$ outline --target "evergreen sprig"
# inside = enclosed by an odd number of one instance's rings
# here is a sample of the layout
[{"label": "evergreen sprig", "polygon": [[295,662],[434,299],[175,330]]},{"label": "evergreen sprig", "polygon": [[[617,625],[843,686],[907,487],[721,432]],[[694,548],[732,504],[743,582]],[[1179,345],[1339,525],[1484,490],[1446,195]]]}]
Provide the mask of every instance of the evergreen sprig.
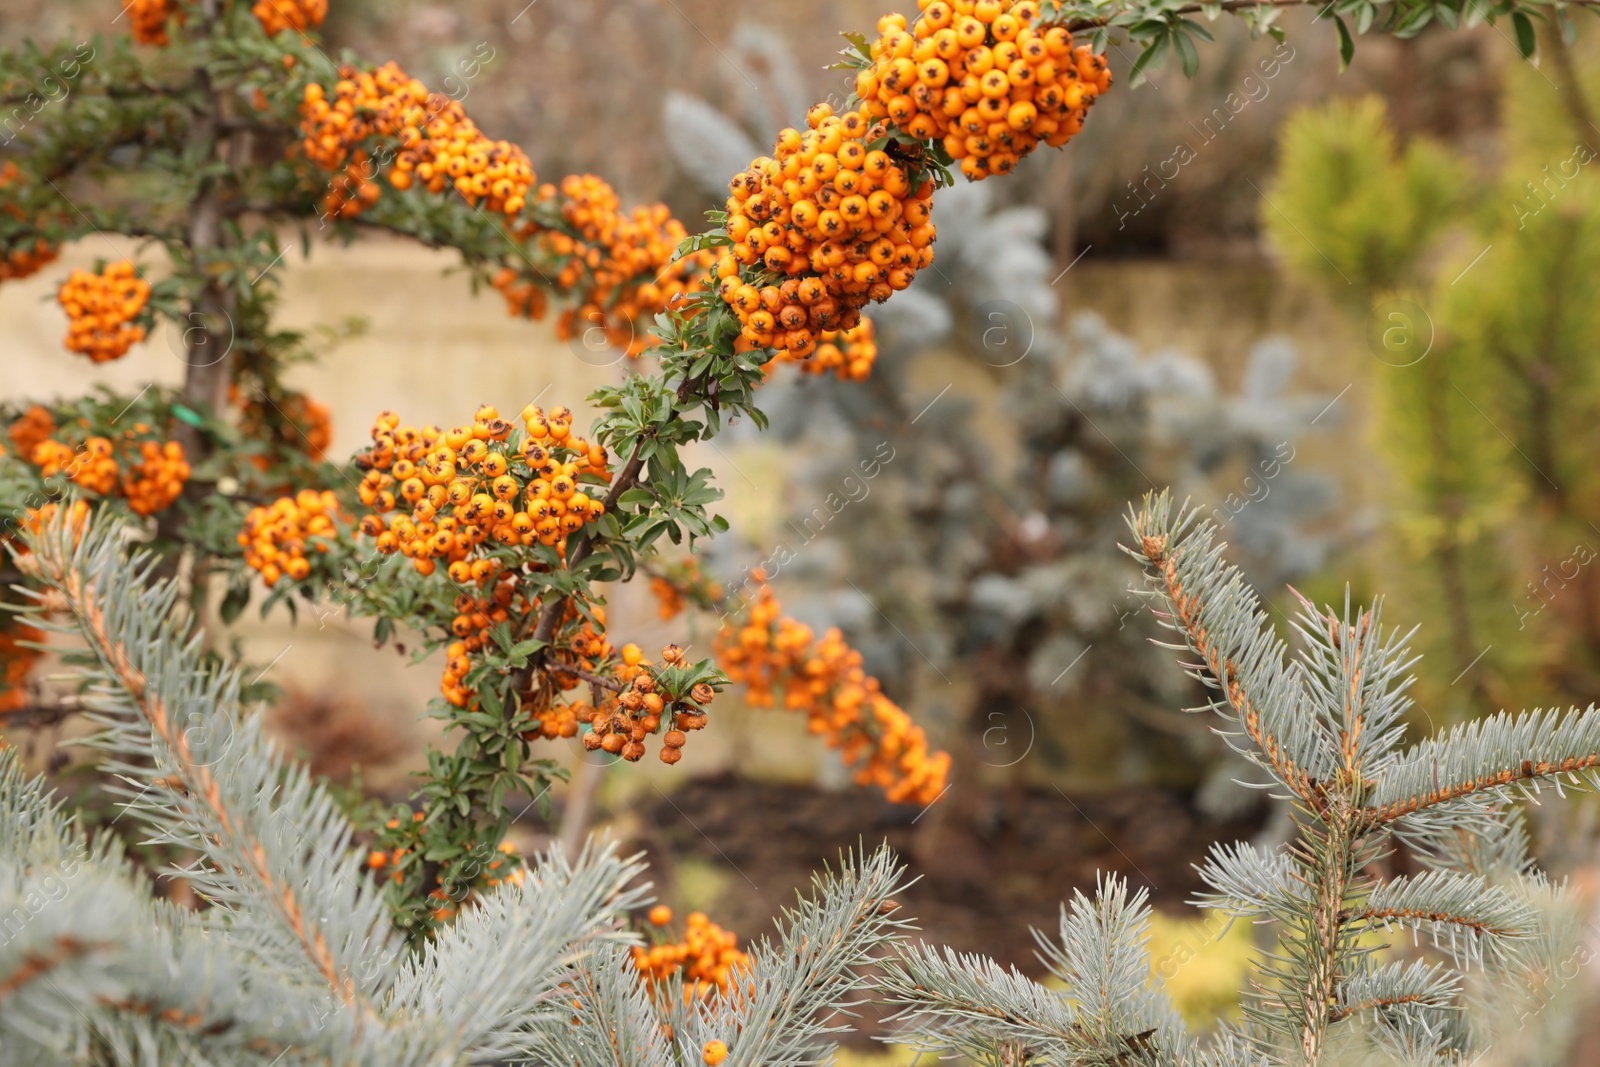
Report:
[{"label": "evergreen sprig", "polygon": [[394,931],[347,822],[329,793],[264,737],[259,716],[239,706],[239,671],[206,660],[173,580],[157,575],[152,555],[130,550],[121,526],[80,516],[68,506],[30,537],[17,562],[37,583],[27,594],[54,630],[75,635],[84,649],[71,653],[128,817],[195,858],[162,874],[187,879],[207,906],[195,912],[158,901],[108,832],[90,841],[9,749],[0,750],[0,1036],[0,1063],[457,1064],[492,1060],[620,1065],[694,1063],[713,1038],[732,1048],[729,1063],[784,1067],[823,1063],[882,949],[901,935],[896,901],[904,871],[888,849],[848,856],[781,920],[776,940],[758,943],[725,995],[685,998],[681,981],[652,988],[632,969],[626,915],[648,903],[641,865],[593,843],[570,862],[558,848],[482,896],[454,922],[411,951]]},{"label": "evergreen sprig", "polygon": [[[1062,987],[1047,990],[984,959],[924,948],[905,950],[888,968],[882,985],[912,1041],[963,1051],[995,1063],[1112,1063],[1319,1064],[1331,1057],[1341,1031],[1416,1064],[1455,1062],[1492,1039],[1478,979],[1539,988],[1572,940],[1562,894],[1530,868],[1515,798],[1541,785],[1593,787],[1600,744],[1594,711],[1503,716],[1406,747],[1402,719],[1409,707],[1411,655],[1405,638],[1381,626],[1379,604],[1368,610],[1318,608],[1304,600],[1293,628],[1299,653],[1292,658],[1251,587],[1226,559],[1214,526],[1163,493],[1130,515],[1131,553],[1145,569],[1153,612],[1180,638],[1187,669],[1220,695],[1207,706],[1220,717],[1217,731],[1270,775],[1292,813],[1295,835],[1285,846],[1217,845],[1200,871],[1199,906],[1276,928],[1276,946],[1261,958],[1244,1000],[1245,1020],[1200,1047],[1169,1006],[1160,979],[1151,980],[1144,901],[1116,880],[1103,881],[1094,900],[1079,894],[1063,914],[1060,944],[1042,939],[1042,957]],[[1424,869],[1413,875],[1392,876],[1385,865],[1401,834]],[[1396,932],[1409,934],[1407,949],[1389,941]]]}]

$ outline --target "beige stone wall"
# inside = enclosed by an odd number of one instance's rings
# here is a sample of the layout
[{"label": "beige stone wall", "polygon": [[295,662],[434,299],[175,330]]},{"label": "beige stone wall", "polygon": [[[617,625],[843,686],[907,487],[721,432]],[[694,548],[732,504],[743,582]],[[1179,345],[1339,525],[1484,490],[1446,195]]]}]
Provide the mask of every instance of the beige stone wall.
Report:
[{"label": "beige stone wall", "polygon": [[[365,443],[373,414],[389,407],[411,423],[457,424],[486,401],[513,413],[535,398],[546,408],[563,403],[580,411],[588,393],[625,373],[622,364],[595,365],[610,357],[581,358],[544,323],[512,319],[492,289],[474,295],[464,273],[445,274],[457,258],[395,239],[369,239],[348,247],[318,246],[307,261],[296,239],[283,235],[291,250],[273,272],[282,283],[282,326],[307,330],[360,314],[369,321],[364,335],[342,343],[323,360],[292,369],[291,382],[332,408],[334,424],[333,456],[347,455]],[[373,649],[370,623],[302,610],[297,624],[281,608],[263,622],[252,607],[238,627],[248,661],[269,666],[267,677],[293,693],[369,708],[382,728],[406,740],[409,754],[369,778],[378,787],[400,785],[406,769],[421,765],[421,741],[437,736],[437,723],[416,719],[437,689],[441,663],[414,664],[393,649]],[[66,319],[54,300],[55,288],[72,267],[91,268],[95,259],[135,256],[134,243],[116,237],[89,239],[67,249],[60,260],[30,279],[0,285],[0,337],[4,341],[0,396],[10,401],[78,395],[99,383],[131,396],[147,382],[179,383],[184,367],[173,332],[165,328],[116,363],[97,365],[63,350]],[[696,738],[675,770],[648,760],[648,779],[667,784],[684,770],[699,774],[740,762],[783,777],[809,776],[822,753],[791,715],[737,712]],[[696,452],[690,461],[713,468],[730,498],[721,510],[736,521],[742,511],[759,527],[781,485],[781,461],[770,453],[734,458],[727,447]],[[669,640],[694,643],[693,651],[709,655],[710,634],[660,622],[651,595],[638,587],[613,590],[612,636],[652,650]],[[777,730],[784,744],[757,744],[755,735]],[[559,743],[569,760],[578,753],[575,744]],[[648,788],[639,775],[630,775],[629,788]],[[147,265],[160,255],[147,252],[137,257]],[[733,463],[755,479],[741,478]]]}]

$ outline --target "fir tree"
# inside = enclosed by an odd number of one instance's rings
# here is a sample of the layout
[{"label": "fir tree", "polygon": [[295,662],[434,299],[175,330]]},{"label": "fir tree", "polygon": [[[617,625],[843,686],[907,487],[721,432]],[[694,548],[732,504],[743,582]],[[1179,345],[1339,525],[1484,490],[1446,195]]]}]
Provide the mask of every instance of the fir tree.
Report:
[{"label": "fir tree", "polygon": [[[1300,606],[1292,648],[1278,636],[1256,593],[1224,556],[1216,526],[1162,494],[1130,515],[1128,552],[1145,568],[1151,611],[1174,634],[1184,667],[1211,689],[1217,732],[1271,781],[1272,795],[1293,812],[1294,839],[1278,849],[1219,843],[1200,871],[1206,887],[1194,903],[1235,919],[1270,925],[1277,938],[1244,991],[1245,1016],[1203,1042],[1188,1032],[1150,973],[1146,901],[1117,878],[1102,881],[1093,899],[1079,892],[1063,911],[1058,940],[1041,937],[1041,959],[1062,986],[1049,989],[983,958],[925,946],[901,952],[883,982],[886,997],[900,1005],[905,1038],[996,1064],[1322,1064],[1368,1053],[1405,1063],[1451,1063],[1489,1047],[1499,1036],[1492,1022],[1511,1031],[1541,1011],[1566,983],[1577,930],[1563,892],[1532,867],[1516,801],[1541,790],[1600,786],[1600,709],[1503,713],[1407,745],[1404,732],[1414,660],[1405,635],[1382,623],[1382,608]],[[1394,861],[1403,852],[1411,872],[1397,873]]]}]

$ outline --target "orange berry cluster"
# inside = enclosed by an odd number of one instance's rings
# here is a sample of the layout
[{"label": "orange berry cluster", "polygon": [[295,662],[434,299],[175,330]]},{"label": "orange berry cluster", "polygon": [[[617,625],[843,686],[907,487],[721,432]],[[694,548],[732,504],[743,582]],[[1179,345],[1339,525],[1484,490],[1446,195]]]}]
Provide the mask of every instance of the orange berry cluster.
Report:
[{"label": "orange berry cluster", "polygon": [[[401,861],[412,849],[404,846],[397,846],[388,850],[370,850],[366,864],[370,870],[378,871],[386,867],[395,868],[390,875],[391,882],[400,883],[404,876],[402,871],[398,869]],[[395,831],[400,829],[403,823],[397,818],[391,818],[385,824],[388,830]],[[418,811],[413,813],[410,822],[414,826],[424,821],[426,817],[424,812]]]},{"label": "orange berry cluster", "polygon": [[[660,759],[670,765],[680,761],[687,738],[686,731],[703,729],[709,720],[703,709],[715,698],[715,689],[703,682],[690,690],[689,699],[670,706],[659,690],[639,647],[630,643],[622,649],[622,666],[614,673],[618,679],[631,683],[615,699],[614,704],[594,711],[590,719],[591,731],[583,737],[586,750],[602,750],[635,763],[642,758],[646,750],[645,738],[659,730],[663,715],[670,711],[673,717],[672,726],[663,737]],[[660,655],[666,665],[683,663],[684,652],[678,645],[667,645]]]},{"label": "orange berry cluster", "polygon": [[[450,630],[458,640],[451,642],[446,648],[446,664],[441,680],[441,693],[452,706],[466,708],[472,703],[473,692],[465,687],[465,678],[472,668],[470,655],[483,650],[491,627],[527,617],[533,611],[533,603],[519,592],[514,576],[507,576],[495,583],[488,596],[475,596],[469,592],[458,594],[453,605],[457,614],[451,619]],[[494,560],[480,558],[469,563],[463,560],[450,564],[450,578],[463,586],[468,582],[485,583],[497,576],[498,565]]]},{"label": "orange berry cluster", "polygon": [[1041,142],[1056,148],[1081,131],[1088,108],[1111,83],[1105,59],[1084,46],[1074,48],[1072,34],[1063,26],[1035,27],[1040,12],[1037,0],[917,0],[921,14],[909,30],[905,15],[885,15],[878,23],[880,36],[871,46],[872,65],[857,73],[856,88],[863,112],[875,118],[887,116],[902,131],[922,141],[938,139],[970,180],[1008,173]]},{"label": "orange berry cluster", "polygon": [[717,644],[719,663],[731,680],[746,683],[750,705],[772,706],[776,687],[784,689],[786,708],[807,712],[811,732],[821,735],[855,771],[856,783],[879,785],[891,802],[931,804],[944,790],[951,760],[946,752],[929,753],[925,735],[901,708],[882,694],[877,680],[864,674],[861,654],[847,645],[836,628],[816,640],[810,627],[782,615],[780,604],[764,583],[743,627],[718,633]]},{"label": "orange berry cluster", "polygon": [[[53,439],[39,441],[28,454],[30,461],[41,469],[41,475],[46,478],[65,472],[67,478],[87,488],[94,485],[114,485],[117,473],[115,460],[111,458],[110,442],[102,438],[89,440],[81,452],[69,445]],[[96,440],[104,441],[105,455],[97,455],[94,444]]]},{"label": "orange berry cluster", "polygon": [[492,277],[492,284],[504,297],[507,303],[508,314],[537,321],[543,319],[548,307],[548,298],[543,288],[511,267],[504,267]]},{"label": "orange berry cluster", "polygon": [[6,252],[0,259],[0,281],[24,278],[32,275],[57,258],[59,251],[42,238],[37,238],[31,244],[25,243]]},{"label": "orange berry cluster", "polygon": [[132,35],[137,42],[163,46],[168,45],[167,22],[176,15],[180,25],[186,20],[186,13],[181,10],[177,0],[128,0],[125,9],[130,19]]},{"label": "orange berry cluster", "polygon": [[182,445],[176,441],[158,442],[147,440],[138,443],[137,463],[129,462],[122,484],[123,493],[131,510],[142,516],[148,516],[165,509],[179,498],[191,473]]},{"label": "orange berry cluster", "polygon": [[[43,532],[45,526],[51,522],[60,509],[60,505],[51,501],[38,508],[28,508],[25,513],[24,521],[30,532],[37,534]],[[81,538],[89,520],[89,507],[87,502],[80,499],[71,503],[67,513],[67,522],[74,534],[75,546]]]},{"label": "orange berry cluster", "polygon": [[378,202],[382,191],[373,179],[374,169],[364,149],[355,149],[342,169],[330,180],[328,192],[322,198],[321,205],[324,216],[328,218],[352,218]]},{"label": "orange berry cluster", "polygon": [[663,572],[650,575],[650,589],[657,599],[659,617],[664,621],[673,619],[681,613],[689,600],[705,605],[713,605],[721,601],[723,594],[721,585],[703,573],[698,559],[690,556],[678,563],[668,565]]},{"label": "orange berry cluster", "polygon": [[[535,712],[539,727],[522,735],[528,740],[576,737],[584,723],[592,728],[583,741],[588,750],[602,749],[635,762],[643,756],[645,738],[660,729],[662,715],[669,710],[650,673],[650,665],[635,644],[624,645],[620,664],[613,659],[615,650],[604,635],[605,610],[597,605],[590,605],[600,630],[570,607],[567,622],[582,619],[582,626],[571,636],[562,641],[548,672],[554,684],[546,693],[574,688],[584,681],[573,668],[594,674],[605,668],[607,676],[622,684],[621,692],[608,692],[596,705],[583,701],[545,706]],[[661,756],[665,762],[676,763],[683,743],[683,734],[670,732]],[[687,710],[684,714],[690,728],[703,727],[706,717]],[[663,655],[680,656],[676,646],[668,646]]]},{"label": "orange berry cluster", "polygon": [[[691,998],[708,996],[713,990],[727,994],[738,971],[749,969],[749,955],[739,949],[737,935],[720,927],[701,911],[688,914],[683,941],[658,943],[648,948],[636,945],[632,949],[634,968],[645,982],[660,983],[681,970],[686,984],[685,994]],[[671,923],[672,911],[663,905],[651,909],[648,917],[651,924],[660,927]]]},{"label": "orange berry cluster", "polygon": [[[57,257],[59,251],[42,238],[24,239],[16,247],[5,250],[0,257],[0,282],[30,276]],[[0,191],[20,183],[22,171],[14,161],[6,160],[0,167]],[[0,202],[0,209],[17,220],[24,222],[28,221],[26,214],[16,202]]]},{"label": "orange berry cluster", "polygon": [[[529,203],[536,178],[531,162],[517,145],[484,137],[457,101],[429,91],[392,62],[370,73],[344,66],[331,98],[321,85],[308,84],[301,107],[302,146],[308,158],[325,170],[339,172],[323,202],[326,212],[335,217],[352,217],[378,200],[377,167],[358,146],[370,136],[394,138],[401,148],[387,176],[391,186],[402,191],[419,184],[437,194],[452,187],[470,203],[515,219]],[[662,204],[624,211],[612,187],[590,174],[539,187],[536,197],[545,203],[560,199],[559,213],[571,232],[545,228],[530,218],[516,228],[518,238],[538,237],[541,252],[560,261],[554,285],[575,295],[575,306],[562,314],[557,330],[563,340],[596,326],[612,344],[635,356],[648,347],[648,332],[635,325],[663,310],[701,282],[715,257],[704,251],[674,260],[675,248],[689,234]],[[513,314],[539,319],[546,311],[546,295],[517,268],[506,267],[493,278]]]},{"label": "orange berry cluster", "polygon": [[664,621],[670,620],[682,613],[685,605],[685,598],[681,589],[667,578],[657,575],[651,575],[649,585],[651,591],[658,601],[658,615]]},{"label": "orange berry cluster", "polygon": [[787,129],[779,133],[773,157],[759,157],[730,183],[726,226],[733,247],[717,263],[718,292],[740,317],[742,346],[787,349],[792,359],[810,356],[823,332],[856,327],[862,307],[909,286],[916,271],[932,263],[935,229],[930,220],[932,184],[924,181],[914,190],[909,167],[887,151],[867,147],[885,135],[887,127],[856,110],[836,116],[828,104],[818,104],[809,111],[807,132]]},{"label": "orange berry cluster", "polygon": [[89,356],[95,362],[106,362],[122,357],[132,345],[145,340],[146,326],[137,320],[143,315],[150,293],[150,284],[138,276],[131,261],[120,261],[107,265],[99,274],[75,269],[58,291],[58,300],[70,320],[65,345],[69,350]]},{"label": "orange berry cluster", "polygon": [[102,496],[122,495],[136,514],[147,517],[168,507],[180,497],[191,472],[182,445],[175,441],[160,442],[148,437],[152,429],[142,422],[122,434],[121,446],[125,453],[119,465],[118,443],[104,436],[90,436],[77,448],[48,436],[34,444],[28,457],[46,479],[61,473],[78,486]]},{"label": "orange berry cluster", "polygon": [[[417,183],[437,194],[452,187],[474,207],[483,202],[489,210],[513,217],[521,213],[536,175],[523,150],[506,141],[493,141],[480,132],[459,103],[442,94],[429,93],[424,85],[391,62],[371,73],[344,66],[331,101],[320,84],[307,84],[301,106],[303,147],[307,157],[327,171],[344,170],[358,144],[370,136],[396,138],[401,149],[388,176],[391,185],[402,191]],[[369,163],[356,183],[372,180]]]},{"label": "orange berry cluster", "polygon": [[535,736],[547,739],[568,738],[577,737],[580,720],[589,721],[595,713],[594,709],[584,702],[569,704],[558,704],[538,712],[536,716],[540,724],[537,734],[523,735],[531,741]]},{"label": "orange berry cluster", "polygon": [[24,458],[31,459],[36,446],[56,433],[57,425],[51,412],[42,406],[34,404],[12,423],[8,432],[17,454]]},{"label": "orange berry cluster", "polygon": [[[527,432],[519,451],[505,444],[513,428],[491,405],[478,408],[473,424],[444,431],[436,427],[401,426],[395,413],[381,413],[371,430],[375,444],[355,459],[366,472],[357,490],[362,503],[378,512],[363,519],[361,531],[376,538],[379,551],[406,555],[422,575],[432,574],[441,558],[452,564],[466,560],[474,548],[492,539],[497,545],[555,545],[605,513],[604,501],[585,492],[580,479],[608,480],[609,470],[606,449],[571,433],[571,410],[561,406],[547,414],[531,404],[521,412]],[[400,502],[412,505],[411,515],[385,520],[381,515],[395,510]]]},{"label": "orange berry cluster", "polygon": [[28,675],[42,654],[38,649],[24,646],[23,642],[43,642],[44,632],[24,623],[14,622],[0,631],[0,715],[18,709],[26,703],[27,695],[25,685]]},{"label": "orange berry cluster", "polygon": [[339,535],[339,524],[348,522],[333,492],[304,489],[294,495],[279,498],[270,505],[254,507],[247,515],[236,541],[243,549],[246,564],[259,572],[269,587],[285,576],[297,583],[310,577],[312,568],[307,549],[322,553],[329,551],[329,543]]},{"label": "orange berry cluster", "polygon": [[[524,867],[514,865],[518,862],[512,858],[516,852],[515,846],[509,841],[503,841],[496,850],[504,855],[491,860],[476,876],[476,881],[486,887],[493,887],[505,882],[521,885],[524,875]],[[462,904],[476,896],[479,887],[475,885],[455,897],[438,887],[428,894],[429,899],[437,903],[431,910],[431,917],[438,922],[446,922],[458,913]],[[447,859],[440,862],[441,873],[448,871],[453,862]]]},{"label": "orange berry cluster", "polygon": [[289,29],[300,31],[321,25],[326,17],[328,8],[327,0],[257,0],[251,10],[268,35],[272,36]]},{"label": "orange berry cluster", "polygon": [[113,493],[118,483],[119,468],[114,455],[114,445],[108,438],[96,436],[87,439],[79,449],[53,439],[48,439],[36,445],[30,457],[31,461],[40,468],[42,476],[46,478],[63,473],[72,482],[89,491],[103,496]]},{"label": "orange berry cluster", "polygon": [[294,392],[285,393],[270,401],[259,395],[247,400],[237,387],[230,387],[230,401],[240,407],[239,431],[246,437],[256,439],[275,437],[287,446],[303,451],[313,460],[321,460],[332,443],[332,415],[329,407],[302,393]]},{"label": "orange berry cluster", "polygon": [[593,327],[601,329],[611,344],[635,357],[649,347],[649,333],[635,324],[667,308],[697,287],[716,258],[708,251],[695,252],[675,261],[675,250],[689,233],[663,204],[636,207],[625,213],[612,186],[592,174],[565,177],[560,185],[562,217],[574,233],[544,230],[539,240],[549,253],[566,259],[555,279],[559,286],[575,294],[575,306],[564,312],[556,326],[561,340]]},{"label": "orange berry cluster", "polygon": [[840,380],[864,381],[870,376],[877,354],[874,323],[864,315],[858,325],[847,330],[823,332],[814,353],[808,357],[797,358],[786,350],[779,350],[774,357],[780,361],[795,362],[803,373],[822,376],[832,370]]}]

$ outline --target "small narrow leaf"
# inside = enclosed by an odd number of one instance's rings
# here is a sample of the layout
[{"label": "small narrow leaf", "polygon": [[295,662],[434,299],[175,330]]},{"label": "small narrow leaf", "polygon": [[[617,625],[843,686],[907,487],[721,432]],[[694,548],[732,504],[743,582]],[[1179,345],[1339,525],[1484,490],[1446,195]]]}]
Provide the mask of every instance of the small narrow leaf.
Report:
[{"label": "small narrow leaf", "polygon": [[1339,39],[1340,57],[1339,72],[1343,73],[1347,70],[1354,56],[1355,46],[1353,38],[1341,15],[1334,15]]},{"label": "small narrow leaf", "polygon": [[1513,11],[1512,19],[1517,46],[1522,58],[1527,59],[1534,54],[1536,47],[1536,41],[1533,24],[1527,15],[1519,11]]}]

